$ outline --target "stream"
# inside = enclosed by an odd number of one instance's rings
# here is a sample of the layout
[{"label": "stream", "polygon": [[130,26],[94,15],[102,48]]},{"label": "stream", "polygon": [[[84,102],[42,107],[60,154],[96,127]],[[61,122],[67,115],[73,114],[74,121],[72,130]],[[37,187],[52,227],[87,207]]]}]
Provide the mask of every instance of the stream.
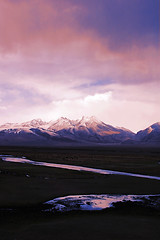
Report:
[{"label": "stream", "polygon": [[[63,212],[75,210],[85,210],[89,211],[94,210],[101,210],[107,208],[114,207],[114,204],[118,202],[128,202],[126,201],[135,202],[141,202],[146,203],[147,201],[148,206],[156,208],[160,206],[160,194],[154,195],[119,195],[113,194],[115,195],[105,194],[91,194],[89,195],[77,195],[61,197],[53,199],[44,203],[46,209],[43,211],[59,212]],[[71,165],[52,163],[34,161],[24,158],[26,157],[18,158],[8,155],[0,155],[0,157],[3,161],[15,163],[32,164],[32,165],[50,167],[55,168],[59,168],[78,171],[82,171],[91,172],[99,174],[109,175],[109,174],[130,176],[133,177],[152,179],[156,180],[160,180],[160,177],[156,176],[152,176],[139,174],[122,172],[109,170],[99,169],[87,167]]]}]

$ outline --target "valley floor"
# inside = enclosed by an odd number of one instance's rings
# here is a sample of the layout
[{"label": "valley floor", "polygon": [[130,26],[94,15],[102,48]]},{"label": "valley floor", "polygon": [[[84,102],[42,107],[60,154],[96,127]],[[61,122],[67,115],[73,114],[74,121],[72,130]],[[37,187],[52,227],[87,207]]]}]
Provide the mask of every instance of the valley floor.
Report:
[{"label": "valley floor", "polygon": [[[159,225],[160,221],[160,216],[159,211],[153,211],[149,209],[129,208],[105,211],[96,213],[71,213],[63,215],[54,216],[35,213],[34,210],[44,202],[56,197],[79,194],[143,194],[160,194],[160,181],[125,176],[111,175],[102,175],[93,173],[81,172],[77,172],[69,170],[49,168],[40,166],[34,166],[26,164],[5,162],[0,160],[0,191],[1,189],[0,200],[1,216],[0,235],[2,240],[18,239],[31,240],[36,238],[40,240],[61,239],[122,239],[159,239],[160,235]],[[1,147],[0,154],[9,154],[20,157],[24,156],[31,160],[70,164],[121,171],[160,176],[160,149],[156,148],[115,147],[100,148],[71,149],[35,148],[23,148]],[[14,209],[19,209],[15,212],[4,211],[5,208]]]}]

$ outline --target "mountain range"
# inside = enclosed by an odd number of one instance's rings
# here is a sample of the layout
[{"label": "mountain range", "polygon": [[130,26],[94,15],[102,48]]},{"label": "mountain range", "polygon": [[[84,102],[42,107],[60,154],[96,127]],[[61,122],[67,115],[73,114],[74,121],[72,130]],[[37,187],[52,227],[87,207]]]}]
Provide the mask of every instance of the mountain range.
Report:
[{"label": "mountain range", "polygon": [[147,128],[136,133],[136,134],[129,130],[124,128],[114,127],[103,122],[99,120],[92,116],[93,117],[83,117],[79,120],[72,120],[62,117],[55,121],[46,122],[39,119],[34,119],[34,120],[22,123],[7,123],[0,126],[0,145],[3,146],[60,146],[89,145],[95,145],[118,144],[160,144],[160,122],[154,124]]}]

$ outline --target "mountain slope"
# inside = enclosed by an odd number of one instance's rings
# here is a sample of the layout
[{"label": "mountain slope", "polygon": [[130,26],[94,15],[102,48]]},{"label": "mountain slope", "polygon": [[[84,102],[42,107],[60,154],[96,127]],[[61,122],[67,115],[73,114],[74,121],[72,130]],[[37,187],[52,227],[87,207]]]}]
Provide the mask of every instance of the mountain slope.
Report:
[{"label": "mountain slope", "polygon": [[94,117],[83,117],[81,118],[83,119],[79,120],[72,121],[66,118],[62,118],[58,120],[47,129],[50,130],[62,138],[63,137],[81,142],[87,141],[85,142],[108,143],[106,142],[111,143],[120,142],[129,138],[133,136],[134,134],[130,131],[125,129],[115,128],[102,122],[98,120]]},{"label": "mountain slope", "polygon": [[144,143],[160,143],[160,122],[158,122],[154,124],[145,129],[140,131],[137,133],[135,139],[136,137],[136,141],[137,140]]},{"label": "mountain slope", "polygon": [[132,139],[135,134],[128,130],[123,128],[116,128],[110,125],[104,123],[94,117],[83,117],[79,120],[71,120],[63,117],[55,121],[45,122],[40,119],[34,120],[27,122],[19,124],[8,123],[0,126],[0,145],[37,145],[37,146],[41,145],[48,146],[72,144],[97,144],[116,143],[120,143],[128,139]]}]

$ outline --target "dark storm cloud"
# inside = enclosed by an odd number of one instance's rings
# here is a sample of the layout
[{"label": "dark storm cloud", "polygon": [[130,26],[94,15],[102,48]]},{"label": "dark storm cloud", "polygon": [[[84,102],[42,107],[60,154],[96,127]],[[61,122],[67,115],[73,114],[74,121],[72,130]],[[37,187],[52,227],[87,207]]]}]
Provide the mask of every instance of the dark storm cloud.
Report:
[{"label": "dark storm cloud", "polygon": [[109,38],[110,44],[115,47],[136,43],[145,45],[149,44],[158,45],[159,39],[159,0],[98,0],[81,0],[83,1],[75,0],[71,2],[84,5],[83,6],[86,10],[86,14],[83,13],[78,16],[81,23],[81,27],[86,29],[95,31],[102,36]]}]

